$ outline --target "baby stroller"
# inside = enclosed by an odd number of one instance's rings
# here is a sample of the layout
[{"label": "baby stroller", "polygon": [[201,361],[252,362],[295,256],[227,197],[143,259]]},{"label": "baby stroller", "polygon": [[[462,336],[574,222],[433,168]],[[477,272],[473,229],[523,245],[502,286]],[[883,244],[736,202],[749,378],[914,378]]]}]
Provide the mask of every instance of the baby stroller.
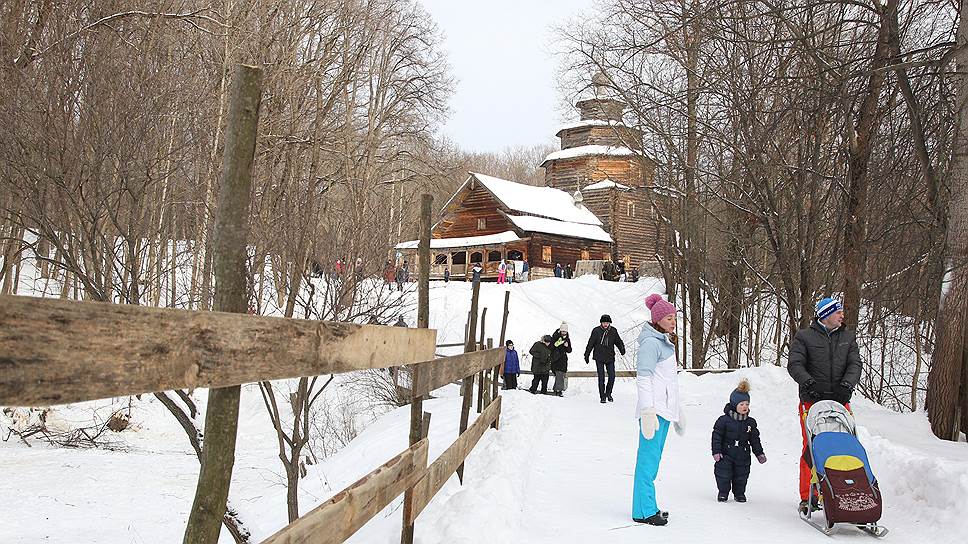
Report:
[{"label": "baby stroller", "polygon": [[808,456],[806,460],[812,471],[811,497],[818,497],[822,503],[826,523],[822,525],[811,519],[817,510],[810,499],[800,512],[801,518],[816,529],[828,535],[832,534],[836,523],[850,524],[876,537],[884,537],[889,531],[878,523],[882,513],[882,501],[877,481],[872,472],[866,452],[856,436],[855,422],[850,412],[840,403],[833,401],[819,401],[810,408],[805,423],[808,446]]}]

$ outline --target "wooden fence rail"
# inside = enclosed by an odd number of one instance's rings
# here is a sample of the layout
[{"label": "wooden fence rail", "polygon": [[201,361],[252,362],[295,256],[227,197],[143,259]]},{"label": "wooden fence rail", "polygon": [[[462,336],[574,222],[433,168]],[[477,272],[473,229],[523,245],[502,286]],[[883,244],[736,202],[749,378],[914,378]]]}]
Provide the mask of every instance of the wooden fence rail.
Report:
[{"label": "wooden fence rail", "polygon": [[316,508],[298,519],[263,542],[263,544],[327,544],[343,542],[408,488],[413,487],[415,483],[426,476],[429,441],[423,439]]},{"label": "wooden fence rail", "polygon": [[213,387],[377,368],[434,359],[435,330],[303,320],[216,312],[204,312],[31,297],[0,296],[0,406],[42,406],[184,388]]}]

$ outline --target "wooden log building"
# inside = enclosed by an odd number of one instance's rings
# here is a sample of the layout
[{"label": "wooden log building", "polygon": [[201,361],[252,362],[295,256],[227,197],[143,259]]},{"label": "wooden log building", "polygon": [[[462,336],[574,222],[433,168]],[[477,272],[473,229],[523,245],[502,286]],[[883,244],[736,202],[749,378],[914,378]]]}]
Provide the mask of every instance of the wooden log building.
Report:
[{"label": "wooden log building", "polygon": [[[580,120],[562,127],[558,132],[562,149],[547,156],[541,165],[545,170],[546,187],[534,187],[473,172],[445,205],[439,220],[432,230],[432,277],[440,278],[448,267],[455,280],[470,276],[473,263],[482,263],[484,278],[497,278],[498,265],[503,260],[515,261],[515,270],[520,273],[523,260],[529,262],[531,279],[552,276],[556,264],[576,266],[577,260],[607,260],[624,262],[626,270],[638,269],[640,274],[659,275],[655,256],[660,249],[660,224],[655,206],[664,196],[652,193],[655,162],[641,151],[641,131],[623,124],[625,102],[603,96],[602,86],[597,85],[595,98],[578,101]],[[407,241],[395,246],[411,260],[416,260],[417,241]]]},{"label": "wooden log building", "polygon": [[[581,203],[581,194],[573,195],[554,188],[532,186],[471,172],[468,178],[444,206],[439,220],[433,227],[431,245],[432,255],[431,276],[440,279],[447,267],[455,279],[470,277],[473,263],[481,263],[484,278],[497,278],[498,266],[502,260],[515,261],[515,271],[521,273],[523,261],[529,262],[531,278],[552,276],[556,264],[575,266],[578,259],[608,259],[612,253],[612,237],[601,227],[601,221]],[[397,249],[406,254],[408,259],[416,259],[417,240],[397,244]]]}]

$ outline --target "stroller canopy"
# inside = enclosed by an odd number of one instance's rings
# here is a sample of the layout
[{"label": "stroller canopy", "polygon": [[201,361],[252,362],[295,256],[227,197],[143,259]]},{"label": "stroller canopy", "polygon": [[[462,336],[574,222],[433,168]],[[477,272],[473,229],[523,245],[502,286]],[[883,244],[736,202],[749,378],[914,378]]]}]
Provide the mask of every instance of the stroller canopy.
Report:
[{"label": "stroller canopy", "polygon": [[808,436],[812,437],[827,432],[840,432],[855,435],[856,431],[854,419],[848,410],[841,404],[835,401],[826,400],[816,402],[810,409],[806,418],[805,425]]}]

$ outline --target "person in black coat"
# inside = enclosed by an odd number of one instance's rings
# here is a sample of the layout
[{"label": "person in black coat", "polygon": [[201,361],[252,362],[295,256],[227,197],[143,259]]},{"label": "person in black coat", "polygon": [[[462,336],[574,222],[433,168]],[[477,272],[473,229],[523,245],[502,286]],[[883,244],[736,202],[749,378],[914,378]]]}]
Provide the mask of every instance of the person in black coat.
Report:
[{"label": "person in black coat", "polygon": [[551,337],[551,346],[552,352],[551,369],[555,377],[553,388],[554,395],[559,397],[563,396],[563,392],[567,387],[567,373],[568,353],[572,353],[572,346],[571,339],[568,333],[568,326],[564,321]]},{"label": "person in black coat", "polygon": [[750,395],[748,381],[744,379],[732,393],[729,402],[724,408],[724,414],[718,418],[714,425],[711,442],[714,465],[714,474],[718,489],[718,502],[727,502],[731,489],[736,502],[746,502],[746,490],[753,454],[761,464],[767,461],[762,446],[756,420],[749,416]]},{"label": "person in black coat", "polygon": [[532,357],[532,372],[534,376],[531,386],[528,391],[533,394],[537,394],[539,383],[541,387],[541,394],[548,394],[547,386],[551,369],[551,362],[552,352],[550,347],[551,343],[551,336],[545,334],[540,340],[534,343],[529,352]]},{"label": "person in black coat", "polygon": [[623,356],[626,352],[625,346],[616,329],[611,326],[612,320],[608,314],[603,314],[600,319],[600,325],[592,330],[584,352],[584,360],[587,365],[591,354],[596,363],[600,399],[602,403],[613,401],[612,392],[615,380],[615,356],[614,351],[616,346]]},{"label": "person in black coat", "polygon": [[788,364],[788,373],[798,383],[800,400],[799,409],[802,443],[802,452],[799,471],[800,509],[805,508],[808,498],[819,508],[819,498],[810,496],[811,469],[806,460],[808,453],[805,423],[806,416],[813,404],[821,400],[833,400],[843,404],[849,411],[852,394],[861,377],[863,364],[854,332],[845,326],[843,307],[840,301],[827,297],[816,304],[816,318],[809,327],[798,331],[790,345]]}]

